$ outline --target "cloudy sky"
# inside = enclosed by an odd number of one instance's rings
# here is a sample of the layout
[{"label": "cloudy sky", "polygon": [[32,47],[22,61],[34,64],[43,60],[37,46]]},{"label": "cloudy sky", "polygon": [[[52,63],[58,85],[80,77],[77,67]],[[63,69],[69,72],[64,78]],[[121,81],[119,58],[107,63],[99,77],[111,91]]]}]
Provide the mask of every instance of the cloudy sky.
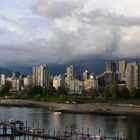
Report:
[{"label": "cloudy sky", "polygon": [[0,0],[0,65],[5,67],[10,65],[15,66],[31,66],[36,65],[40,63],[53,64],[63,64],[80,61],[79,62],[95,61],[99,59],[101,60],[113,58],[121,59],[122,58],[140,58],[140,0]]}]

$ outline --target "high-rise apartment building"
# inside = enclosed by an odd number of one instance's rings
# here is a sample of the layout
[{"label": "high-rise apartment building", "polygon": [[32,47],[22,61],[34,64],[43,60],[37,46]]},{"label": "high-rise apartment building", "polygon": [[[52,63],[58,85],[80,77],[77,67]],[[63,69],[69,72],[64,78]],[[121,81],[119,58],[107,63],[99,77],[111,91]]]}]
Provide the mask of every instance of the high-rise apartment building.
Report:
[{"label": "high-rise apartment building", "polygon": [[92,74],[87,70],[83,72],[83,80],[86,80],[90,78],[90,74]]},{"label": "high-rise apartment building", "polygon": [[5,85],[6,79],[6,75],[5,74],[1,74],[0,77],[0,83],[1,85]]},{"label": "high-rise apartment building", "polygon": [[50,77],[50,71],[47,65],[43,64],[44,65],[40,65],[32,68],[32,76],[33,84],[36,85],[45,86],[50,84],[50,79],[51,75]]},{"label": "high-rise apartment building", "polygon": [[140,64],[139,66],[138,62],[133,62],[135,63],[128,63],[126,69],[126,85],[129,90],[133,89],[134,88],[138,88],[136,89],[140,88]]},{"label": "high-rise apartment building", "polygon": [[118,74],[114,72],[109,71],[105,71],[104,74],[103,72],[101,76],[103,76],[105,81],[105,85],[109,85],[110,84],[118,81]]},{"label": "high-rise apartment building", "polygon": [[20,72],[14,71],[12,73],[12,78],[19,78],[20,76]]},{"label": "high-rise apartment building", "polygon": [[120,60],[119,63],[119,74],[120,80],[124,80],[125,79],[125,75],[126,67],[127,64],[125,60]]},{"label": "high-rise apartment building", "polygon": [[72,80],[76,78],[77,78],[77,74],[74,66],[72,65],[71,65],[67,67],[67,76],[68,80]]},{"label": "high-rise apartment building", "polygon": [[116,72],[116,66],[115,62],[112,61],[112,60],[108,60],[110,61],[107,61],[106,66],[106,71],[115,72]]}]

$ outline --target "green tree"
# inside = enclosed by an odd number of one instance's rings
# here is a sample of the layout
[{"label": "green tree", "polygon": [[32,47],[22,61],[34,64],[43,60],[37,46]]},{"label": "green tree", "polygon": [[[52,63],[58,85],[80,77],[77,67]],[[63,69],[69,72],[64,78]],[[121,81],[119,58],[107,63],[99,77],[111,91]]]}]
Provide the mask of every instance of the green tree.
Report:
[{"label": "green tree", "polygon": [[81,95],[82,93],[82,96],[86,96],[95,97],[97,94],[97,90],[92,87],[88,89],[84,89],[83,87],[82,91]]},{"label": "green tree", "polygon": [[105,76],[102,76],[98,78],[99,85],[101,86],[105,86]]},{"label": "green tree", "polygon": [[84,96],[88,94],[87,92],[88,91],[83,88],[82,91],[81,95],[82,94]]},{"label": "green tree", "polygon": [[103,93],[103,97],[108,98],[108,99],[112,97],[111,96],[109,89],[109,85],[108,87],[107,85]]},{"label": "green tree", "polygon": [[43,88],[43,94],[52,95],[56,93],[56,91],[55,86],[54,88],[51,84]]},{"label": "green tree", "polygon": [[63,102],[68,100],[68,96],[66,95],[61,95],[60,94],[59,99]]},{"label": "green tree", "polygon": [[127,87],[126,86],[122,88],[119,94],[119,98],[121,98],[126,99],[130,97],[130,93]]},{"label": "green tree", "polygon": [[29,94],[33,95],[42,94],[42,92],[43,88],[40,86],[35,86],[31,87],[31,88],[29,92]]},{"label": "green tree", "polygon": [[135,97],[139,99],[140,99],[140,89],[137,89],[136,96]]},{"label": "green tree", "polygon": [[130,98],[132,99],[136,98],[140,98],[140,90],[135,88],[133,88],[130,92]]},{"label": "green tree", "polygon": [[97,90],[92,87],[88,90],[87,91],[87,95],[93,97],[95,97],[97,93]]},{"label": "green tree", "polygon": [[30,93],[32,86],[26,86],[23,91],[22,93],[25,95],[31,94]]},{"label": "green tree", "polygon": [[117,83],[112,83],[109,88],[109,91],[111,95],[112,99],[117,99],[118,97],[119,92]]},{"label": "green tree", "polygon": [[132,99],[136,98],[135,97],[136,88],[132,88],[131,90],[130,88],[130,98]]},{"label": "green tree", "polygon": [[60,95],[67,95],[67,90],[66,92],[65,88],[61,87],[58,87],[58,89],[56,91],[57,94]]},{"label": "green tree", "polygon": [[2,95],[9,95],[10,94],[10,90],[12,87],[12,86],[11,82],[7,81],[6,80],[5,85],[2,86],[0,92]]}]

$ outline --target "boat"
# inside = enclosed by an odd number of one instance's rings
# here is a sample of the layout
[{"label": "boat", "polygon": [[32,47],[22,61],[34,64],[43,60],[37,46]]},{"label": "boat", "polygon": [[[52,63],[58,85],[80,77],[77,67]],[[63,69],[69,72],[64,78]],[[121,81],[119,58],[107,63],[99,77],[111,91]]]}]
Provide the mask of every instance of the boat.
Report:
[{"label": "boat", "polygon": [[9,123],[14,123],[18,120],[11,118],[7,121],[9,121]]}]

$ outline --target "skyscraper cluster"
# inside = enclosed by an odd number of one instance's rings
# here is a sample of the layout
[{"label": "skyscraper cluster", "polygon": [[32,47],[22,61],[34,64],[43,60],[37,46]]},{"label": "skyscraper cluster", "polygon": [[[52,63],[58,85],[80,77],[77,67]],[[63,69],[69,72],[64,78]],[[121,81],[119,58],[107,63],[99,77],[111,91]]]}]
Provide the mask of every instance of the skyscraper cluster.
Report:
[{"label": "skyscraper cluster", "polygon": [[140,65],[137,61],[135,62],[127,62],[124,60],[120,60],[119,63],[119,68],[117,72],[116,63],[112,60],[108,60],[110,61],[107,61],[105,66],[105,70],[102,74],[97,76],[97,75],[87,70],[86,69],[83,73],[83,78],[79,78],[77,70],[74,65],[69,65],[66,69],[66,73],[60,75],[52,76],[51,77],[50,71],[47,65],[40,65],[36,67],[33,67],[32,72],[32,81],[34,85],[46,86],[52,83],[52,84],[56,89],[59,87],[64,87],[70,93],[79,93],[79,94],[84,90],[89,91],[92,89],[96,90],[96,91],[100,90],[101,85],[99,83],[100,76],[103,76],[104,78],[104,86],[108,85],[114,82],[118,83],[124,83],[120,85],[122,86],[123,85],[127,87],[130,90],[134,88],[140,89]]},{"label": "skyscraper cluster", "polygon": [[127,62],[124,60],[120,60],[119,63],[119,68],[118,79],[119,81],[123,81],[128,89],[131,90],[134,88],[139,89],[140,87],[140,63],[139,65],[138,61],[131,62]]},{"label": "skyscraper cluster", "polygon": [[22,91],[25,87],[35,85],[43,87],[47,86],[52,85],[57,89],[61,87],[65,88],[69,94],[81,94],[83,91],[88,92],[95,91],[99,92],[104,90],[107,85],[109,85],[115,82],[116,83],[120,86],[126,86],[129,90],[130,91],[135,88],[140,90],[140,65],[137,61],[131,62],[127,62],[124,60],[120,60],[119,63],[119,68],[117,72],[116,63],[112,60],[110,60],[106,62],[105,66],[105,70],[102,74],[98,75],[94,73],[87,70],[86,69],[83,73],[83,77],[79,76],[78,71],[74,65],[69,65],[66,69],[66,73],[61,74],[53,76],[50,71],[49,67],[47,65],[43,64],[36,66],[35,65],[32,69],[32,75],[30,76],[21,75],[19,72],[13,71],[13,73],[11,77],[4,74],[0,74],[0,86],[1,86],[5,85],[6,81],[10,81],[12,84],[12,91]]},{"label": "skyscraper cluster", "polygon": [[[32,70],[32,76],[33,84],[35,85],[46,86],[50,84],[51,83],[57,90],[60,87],[62,87],[66,89],[69,94],[81,94],[83,90],[85,90],[90,91],[88,90],[93,89],[98,90],[98,79],[96,75],[92,73],[87,71],[87,69],[83,74],[83,78],[80,78],[78,74],[77,70],[74,65],[69,65],[66,69],[66,73],[59,75],[51,76],[50,73],[48,66],[44,65],[38,65],[40,66],[33,67]],[[50,78],[51,77],[53,78]]]},{"label": "skyscraper cluster", "polygon": [[108,85],[114,82],[119,83],[124,83],[119,85],[123,86],[122,85],[126,86],[129,90],[130,91],[135,88],[138,89],[140,88],[140,63],[139,65],[138,61],[131,62],[130,60],[130,62],[126,62],[126,60],[120,60],[119,63],[119,69],[118,69],[119,71],[116,70],[116,63],[112,60],[110,60],[106,62],[105,68],[105,72],[102,73],[101,76],[104,76],[105,84],[106,85]]}]

